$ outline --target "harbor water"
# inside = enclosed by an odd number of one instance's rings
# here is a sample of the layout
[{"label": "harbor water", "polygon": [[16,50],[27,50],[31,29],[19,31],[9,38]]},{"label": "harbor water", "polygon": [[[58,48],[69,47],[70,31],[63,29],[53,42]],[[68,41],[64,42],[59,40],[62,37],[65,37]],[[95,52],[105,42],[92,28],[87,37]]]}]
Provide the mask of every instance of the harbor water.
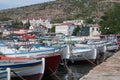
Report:
[{"label": "harbor water", "polygon": [[[64,68],[64,65],[59,65],[59,66],[56,72],[53,76],[47,76],[42,80],[78,80],[85,75],[97,65],[92,64],[88,62],[78,62],[76,63],[67,65],[67,70],[65,66]],[[110,52],[105,55],[106,59],[112,55],[113,55],[113,52]],[[69,68],[70,72],[68,70]]]},{"label": "harbor water", "polygon": [[88,73],[90,69],[91,70],[94,66],[95,65],[88,63],[74,63],[76,64],[72,64],[68,65],[68,69],[69,68],[71,72],[70,73],[65,70],[67,69],[62,66],[59,66],[58,70],[57,71],[57,76],[61,77],[60,78],[60,80],[77,80],[81,77]]}]

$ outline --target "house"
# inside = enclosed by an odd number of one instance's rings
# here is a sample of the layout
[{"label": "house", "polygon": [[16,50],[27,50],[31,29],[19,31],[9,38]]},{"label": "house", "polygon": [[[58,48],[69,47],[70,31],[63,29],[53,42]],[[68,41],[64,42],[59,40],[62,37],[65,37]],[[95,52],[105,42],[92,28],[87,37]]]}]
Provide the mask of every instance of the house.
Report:
[{"label": "house", "polygon": [[87,24],[89,25],[83,26],[81,27],[80,31],[79,36],[84,36],[88,39],[100,39],[100,35],[101,33],[99,31],[100,26],[97,24]]},{"label": "house", "polygon": [[68,22],[64,23],[60,23],[62,24],[56,26],[55,29],[55,33],[63,33],[65,35],[72,35],[73,31],[77,26],[73,24],[75,23]]},{"label": "house", "polygon": [[63,23],[74,23],[76,25],[82,25],[84,21],[82,20],[70,20],[66,21],[63,21]]},{"label": "house", "polygon": [[29,26],[30,31],[38,31],[36,32],[40,31],[39,32],[43,31],[44,32],[48,32],[46,30],[49,28],[51,28],[51,26],[50,22],[48,18],[25,18],[21,20],[23,21],[22,22],[24,26],[28,21],[30,24],[30,28]]}]

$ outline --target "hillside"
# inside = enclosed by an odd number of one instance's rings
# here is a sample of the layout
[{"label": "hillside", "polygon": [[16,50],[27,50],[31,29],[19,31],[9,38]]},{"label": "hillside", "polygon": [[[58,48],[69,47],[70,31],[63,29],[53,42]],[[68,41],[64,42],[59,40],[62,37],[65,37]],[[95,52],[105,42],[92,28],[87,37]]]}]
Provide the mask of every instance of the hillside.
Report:
[{"label": "hillside", "polygon": [[0,11],[0,19],[3,18],[11,18],[15,20],[20,20],[25,17],[31,17],[29,18],[36,17],[45,17],[50,16],[52,20],[52,22],[60,22],[64,20],[76,19],[80,19],[93,18],[99,20],[101,15],[110,8],[112,7],[115,2],[111,2],[116,0],[55,0],[57,1],[53,1],[40,4],[33,5],[16,8],[3,10]]}]

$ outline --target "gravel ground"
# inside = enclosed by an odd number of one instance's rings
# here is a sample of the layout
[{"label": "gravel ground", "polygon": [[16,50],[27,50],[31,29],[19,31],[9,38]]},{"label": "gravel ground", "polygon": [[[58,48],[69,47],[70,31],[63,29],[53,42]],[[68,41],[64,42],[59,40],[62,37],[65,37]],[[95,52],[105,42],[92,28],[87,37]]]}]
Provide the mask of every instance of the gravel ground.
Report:
[{"label": "gravel ground", "polygon": [[79,79],[80,80],[120,80],[120,51],[119,51],[115,53],[114,54],[114,55],[109,58],[104,62],[101,64],[95,67],[91,70],[90,70],[88,74]]}]

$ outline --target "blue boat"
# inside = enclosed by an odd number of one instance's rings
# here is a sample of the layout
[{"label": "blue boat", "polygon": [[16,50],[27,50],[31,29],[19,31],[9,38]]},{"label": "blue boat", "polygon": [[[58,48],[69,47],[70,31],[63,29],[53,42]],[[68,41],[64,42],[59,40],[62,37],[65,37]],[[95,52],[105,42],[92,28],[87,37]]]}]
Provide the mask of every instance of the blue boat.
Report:
[{"label": "blue boat", "polygon": [[[44,73],[45,66],[45,62],[44,58],[38,60],[27,58],[14,58],[10,57],[0,56],[0,70],[6,70],[8,68],[12,69],[11,70],[11,71],[10,75],[12,80],[19,80],[23,79],[30,80],[41,80]],[[2,78],[6,78],[6,76],[2,76],[4,77],[0,77]],[[5,79],[0,79],[0,80],[4,80]],[[3,73],[2,71],[1,73]]]}]

